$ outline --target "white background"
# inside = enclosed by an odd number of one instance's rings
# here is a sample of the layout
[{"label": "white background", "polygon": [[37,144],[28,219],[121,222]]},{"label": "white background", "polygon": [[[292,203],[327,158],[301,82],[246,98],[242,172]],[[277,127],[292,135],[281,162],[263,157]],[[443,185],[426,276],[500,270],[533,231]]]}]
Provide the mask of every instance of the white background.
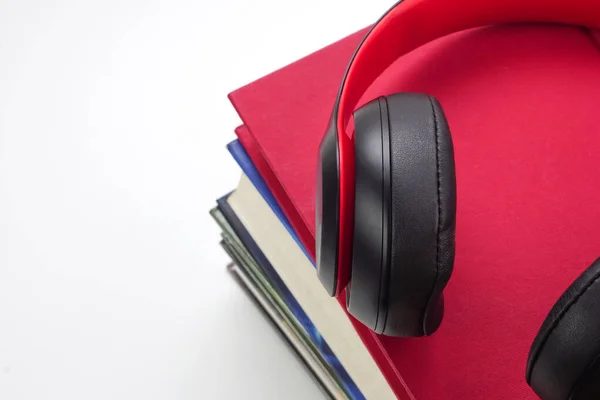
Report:
[{"label": "white background", "polygon": [[375,21],[392,4],[392,0],[362,1],[338,0],[263,0],[63,1],[0,0],[0,399],[145,399],[226,399],[230,398],[289,399],[318,398],[324,396],[289,348],[224,269],[228,259],[218,246],[219,232],[207,213],[216,198],[235,187],[240,171],[224,149],[239,121],[226,97],[228,92]]}]

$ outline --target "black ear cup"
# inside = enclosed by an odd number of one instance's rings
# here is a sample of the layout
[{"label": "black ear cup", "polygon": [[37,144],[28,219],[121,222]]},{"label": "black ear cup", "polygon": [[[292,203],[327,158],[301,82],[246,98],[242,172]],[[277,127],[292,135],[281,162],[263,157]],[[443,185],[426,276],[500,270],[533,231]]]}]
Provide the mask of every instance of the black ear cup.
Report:
[{"label": "black ear cup", "polygon": [[352,273],[350,289],[348,293],[348,309],[355,317],[378,333],[394,336],[413,337],[432,334],[440,325],[443,315],[442,291],[451,276],[454,258],[456,199],[456,185],[453,148],[449,128],[439,103],[430,96],[404,93],[376,99],[355,112],[355,204]]},{"label": "black ear cup", "polygon": [[391,220],[391,183],[388,109],[384,97],[370,102],[359,109],[354,113],[355,131],[355,198],[352,265],[350,283],[347,289],[347,307],[349,312],[364,324],[379,334],[384,331],[387,317],[387,305],[391,238],[390,234]]},{"label": "black ear cup", "polygon": [[527,362],[526,381],[543,400],[557,400],[596,399],[600,397],[600,260],[599,258],[573,282],[555,304],[544,321],[532,345]]}]

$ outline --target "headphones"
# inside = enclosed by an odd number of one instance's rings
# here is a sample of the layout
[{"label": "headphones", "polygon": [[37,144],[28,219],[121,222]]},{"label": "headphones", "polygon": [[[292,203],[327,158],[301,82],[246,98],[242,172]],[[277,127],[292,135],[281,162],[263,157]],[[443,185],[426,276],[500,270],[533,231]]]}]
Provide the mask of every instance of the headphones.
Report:
[{"label": "headphones", "polygon": [[[400,56],[430,41],[458,31],[488,25],[522,22],[554,23],[578,25],[594,29],[600,28],[600,3],[596,0],[490,0],[486,1],[454,0],[400,0],[373,25],[354,53],[342,81],[327,130],[320,144],[316,196],[316,259],[318,278],[332,297],[346,289],[347,309],[355,318],[378,334],[402,337],[417,337],[432,335],[441,324],[444,311],[443,291],[452,274],[455,252],[456,203],[456,182],[453,146],[449,126],[441,105],[433,96],[415,93],[400,93],[375,99],[354,111],[359,100],[371,83]],[[543,323],[531,347],[526,368],[526,381],[542,399],[600,399],[600,258],[577,278],[556,302]],[[348,135],[353,111],[354,137]]]}]

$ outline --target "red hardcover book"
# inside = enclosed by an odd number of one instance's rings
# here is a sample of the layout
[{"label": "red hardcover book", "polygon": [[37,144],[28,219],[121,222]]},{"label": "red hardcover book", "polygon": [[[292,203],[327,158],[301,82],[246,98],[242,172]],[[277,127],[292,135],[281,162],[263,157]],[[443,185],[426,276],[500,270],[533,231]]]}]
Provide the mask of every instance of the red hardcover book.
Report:
[{"label": "red hardcover book", "polygon": [[[354,326],[400,399],[536,399],[525,381],[525,366],[530,345],[548,311],[568,285],[600,254],[600,121],[597,114],[600,101],[600,60],[598,35],[576,27],[545,25],[512,25],[464,31],[432,42],[400,58],[368,90],[360,104],[375,97],[399,91],[419,91],[436,96],[444,108],[453,134],[457,177],[457,208],[456,257],[454,273],[445,292],[446,312],[441,328],[429,338],[403,339],[376,335],[353,319]],[[314,256],[314,213],[317,152],[341,78],[350,57],[365,31],[361,31],[229,94],[245,126],[236,132],[307,248]],[[341,308],[346,303],[343,294],[339,297]]]}]

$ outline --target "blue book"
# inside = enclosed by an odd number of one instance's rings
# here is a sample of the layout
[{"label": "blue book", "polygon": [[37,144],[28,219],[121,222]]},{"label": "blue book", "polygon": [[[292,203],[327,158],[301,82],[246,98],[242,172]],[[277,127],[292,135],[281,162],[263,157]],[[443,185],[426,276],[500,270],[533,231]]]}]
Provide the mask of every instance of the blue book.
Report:
[{"label": "blue book", "polygon": [[295,241],[302,250],[313,266],[315,265],[312,259],[305,248],[302,244],[298,236],[268,187],[266,183],[260,174],[243,146],[239,140],[234,140],[227,145],[228,150],[240,167],[244,173],[250,180],[275,214],[285,227]]},{"label": "blue book", "polygon": [[[301,324],[312,340],[318,347],[320,352],[336,374],[343,383],[345,391],[350,394],[352,399],[365,399],[365,398],[335,355],[331,350],[307,315],[281,279],[264,254],[257,245],[227,202],[225,197],[218,201],[219,208],[234,230],[273,285],[277,289],[295,317]],[[304,247],[278,203],[243,146],[237,139],[227,145],[228,150],[243,171],[301,249],[314,267],[313,261]]]}]

